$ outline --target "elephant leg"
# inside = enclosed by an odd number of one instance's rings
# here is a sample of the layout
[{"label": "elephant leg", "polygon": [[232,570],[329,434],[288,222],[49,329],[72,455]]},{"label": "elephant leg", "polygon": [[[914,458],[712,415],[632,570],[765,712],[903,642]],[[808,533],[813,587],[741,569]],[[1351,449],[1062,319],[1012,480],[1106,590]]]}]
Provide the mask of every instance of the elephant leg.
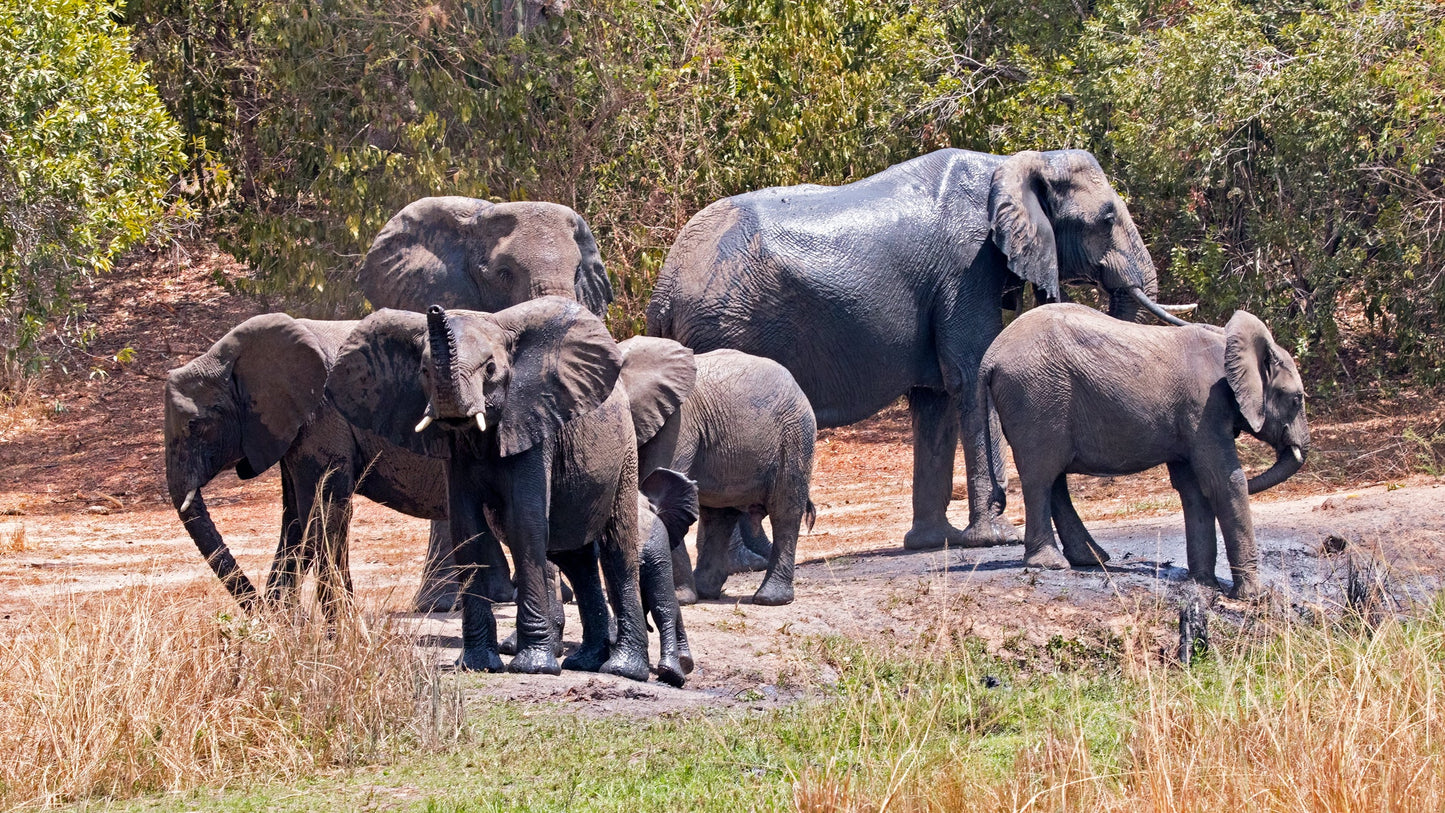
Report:
[{"label": "elephant leg", "polygon": [[1054,524],[1063,546],[1064,555],[1071,565],[1078,567],[1102,566],[1112,558],[1094,539],[1084,525],[1072,503],[1067,484],[1067,474],[1060,473],[1054,482],[1051,493],[1051,511]]},{"label": "elephant leg", "polygon": [[449,511],[453,550],[461,582],[461,596],[463,651],[456,665],[462,670],[498,672],[504,668],[497,647],[496,624],[492,609],[492,601],[482,588],[486,581],[480,577],[488,571],[486,545],[496,543],[481,512],[481,506],[474,503],[473,496],[462,493],[460,485],[450,488]]},{"label": "elephant leg", "polygon": [[[563,597],[559,589],[558,566],[550,559],[545,563],[547,584],[546,589],[549,599],[548,615],[554,632],[555,643],[554,654],[560,658],[563,650],[562,638],[565,627],[565,611],[563,605]],[[499,652],[503,655],[514,656],[517,652],[517,634],[515,630],[499,643]]]},{"label": "elephant leg", "polygon": [[732,508],[715,508],[701,507],[697,536],[698,560],[694,575],[696,593],[699,598],[711,600],[721,597],[723,586],[729,574],[729,548],[731,535],[737,524],[741,512]]},{"label": "elephant leg", "polygon": [[742,541],[748,550],[765,560],[770,560],[772,555],[772,544],[763,528],[762,521],[767,514],[757,506],[752,506],[745,516],[740,519],[738,527]]},{"label": "elephant leg", "polygon": [[[1006,505],[1004,490],[994,488],[994,483],[1007,484],[1007,477],[1003,449],[1003,434],[997,413],[985,404],[976,404],[976,373],[969,378],[963,391],[966,395],[960,399],[959,412],[968,487],[970,522],[964,533],[964,546],[979,547],[1014,544],[1019,541],[1017,530],[1003,516]],[[982,350],[977,358],[982,359]]]},{"label": "elephant leg", "polygon": [[446,520],[435,520],[431,522],[426,558],[424,562],[421,584],[412,601],[414,611],[425,613],[449,612],[456,608],[460,587],[452,546],[450,526]]},{"label": "elephant leg", "polygon": [[556,593],[547,577],[545,536],[529,540],[509,532],[508,536],[515,564],[517,635],[516,654],[508,666],[508,671],[532,674],[560,674],[561,667],[556,658],[558,640],[552,621],[553,597],[548,593]]},{"label": "elephant leg", "polygon": [[694,670],[695,665],[686,634],[682,614],[679,608],[676,618],[676,631],[678,658],[684,675],[689,674]]},{"label": "elephant leg", "polygon": [[291,467],[284,462],[281,468],[283,510],[280,537],[277,550],[266,580],[266,604],[273,607],[290,608],[296,604],[299,585],[305,563],[303,549],[303,516],[298,514],[297,491]]},{"label": "elephant leg", "polygon": [[678,604],[684,606],[695,604],[698,599],[693,570],[685,544],[679,544],[671,550],[673,581]]},{"label": "elephant leg", "polygon": [[1234,598],[1248,601],[1259,597],[1263,590],[1259,580],[1259,559],[1252,524],[1252,517],[1248,501],[1247,476],[1239,462],[1232,440],[1227,448],[1209,449],[1206,454],[1194,453],[1193,470],[1216,517],[1222,534],[1234,584],[1230,594]]},{"label": "elephant leg", "polygon": [[746,532],[744,528],[748,521],[747,514],[743,513],[739,520],[730,533],[728,546],[728,571],[729,575],[737,573],[754,572],[765,570],[768,564],[768,560],[752,551],[746,544]]},{"label": "elephant leg", "polygon": [[685,681],[685,670],[679,659],[679,628],[680,610],[675,596],[671,573],[671,555],[665,535],[657,539],[650,536],[642,553],[640,574],[643,610],[653,619],[659,637],[659,654],[655,671],[660,681],[681,688]]},{"label": "elephant leg", "polygon": [[610,515],[599,545],[601,564],[617,624],[616,643],[600,671],[644,682],[649,674],[647,635],[641,601],[639,578],[640,554],[637,499],[636,465],[635,458],[626,461],[624,475],[620,480]]},{"label": "elephant leg", "polygon": [[557,565],[572,587],[582,623],[582,645],[562,662],[563,669],[598,672],[609,656],[608,631],[610,620],[606,597],[603,592],[596,545],[589,544],[575,550],[550,553],[550,557]]},{"label": "elephant leg", "polygon": [[768,606],[789,605],[794,599],[794,577],[796,549],[802,518],[806,508],[806,501],[802,504],[783,503],[770,509],[775,537],[766,574],[762,583],[753,596],[753,603]]},{"label": "elephant leg", "polygon": [[1169,463],[1168,468],[1172,485],[1180,495],[1185,523],[1186,556],[1190,579],[1200,584],[1218,590],[1219,586],[1215,573],[1217,553],[1216,517],[1190,465],[1186,463]]},{"label": "elephant leg", "polygon": [[1024,566],[1065,570],[1070,568],[1070,563],[1058,549],[1053,529],[1051,500],[1054,481],[1063,474],[1054,470],[1032,471],[1020,464],[1020,474],[1026,517]]},{"label": "elephant leg", "polygon": [[964,533],[949,524],[946,513],[951,498],[956,449],[958,445],[958,423],[952,399],[946,392],[922,388],[913,388],[908,396],[913,438],[913,489],[912,493],[913,523],[904,540],[905,550],[927,550],[966,544]]},{"label": "elephant leg", "polygon": [[335,475],[325,481],[321,510],[321,520],[312,530],[315,536],[314,546],[319,552],[317,560],[317,599],[327,620],[334,623],[348,610],[354,597],[354,586],[349,569],[349,524],[352,513],[352,481]]}]

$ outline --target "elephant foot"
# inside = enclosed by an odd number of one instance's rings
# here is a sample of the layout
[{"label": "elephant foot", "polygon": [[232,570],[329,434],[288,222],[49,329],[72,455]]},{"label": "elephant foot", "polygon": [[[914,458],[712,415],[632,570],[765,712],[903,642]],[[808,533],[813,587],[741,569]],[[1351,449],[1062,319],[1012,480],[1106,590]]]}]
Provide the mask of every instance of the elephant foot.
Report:
[{"label": "elephant foot", "polygon": [[792,584],[781,579],[765,579],[763,583],[753,596],[753,603],[757,605],[770,606],[780,606],[789,604],[794,601],[794,590]]},{"label": "elephant foot", "polygon": [[1267,591],[1255,577],[1244,577],[1236,579],[1233,587],[1229,593],[1231,599],[1244,602],[1258,603],[1267,597]]},{"label": "elephant foot", "polygon": [[961,542],[957,543],[950,540],[950,544],[973,548],[1018,544],[1022,541],[1016,528],[1003,517],[995,516],[974,518],[963,532]]},{"label": "elephant foot", "polygon": [[[514,656],[517,654],[517,635],[515,631],[499,643],[498,647],[498,651],[501,655]],[[554,656],[561,657],[564,648],[558,635],[558,639],[554,644]]]},{"label": "elephant foot", "polygon": [[603,673],[615,675],[641,682],[646,681],[651,671],[646,657],[637,653],[619,650],[613,653],[598,671]]},{"label": "elephant foot", "polygon": [[689,674],[694,670],[695,666],[694,660],[686,643],[680,643],[678,647],[678,660],[684,675]]},{"label": "elephant foot", "polygon": [[1024,561],[1024,567],[1035,567],[1050,570],[1067,570],[1071,569],[1069,562],[1055,546],[1047,545],[1034,552],[1026,554]]},{"label": "elephant foot", "polygon": [[682,688],[686,681],[686,674],[678,657],[663,657],[659,661],[655,670],[659,681],[676,688]]},{"label": "elephant foot", "polygon": [[570,671],[598,672],[607,661],[608,657],[608,650],[606,646],[588,648],[584,646],[580,648],[563,660],[562,667]]},{"label": "elephant foot", "polygon": [[503,664],[497,652],[487,647],[464,648],[461,655],[456,662],[456,667],[462,671],[485,672],[503,672]]},{"label": "elephant foot", "polygon": [[1107,551],[1095,544],[1086,544],[1082,547],[1066,546],[1064,550],[1065,557],[1073,567],[1101,567],[1112,558]]},{"label": "elephant foot", "polygon": [[508,671],[517,673],[558,675],[561,671],[561,667],[553,653],[553,647],[549,642],[538,646],[532,646],[521,649],[507,666]]},{"label": "elephant foot", "polygon": [[1222,587],[1215,575],[1211,572],[1207,573],[1191,573],[1188,578],[1195,583],[1202,587],[1222,592]]},{"label": "elephant foot", "polygon": [[413,601],[413,611],[421,613],[447,613],[459,608],[459,601],[460,595],[459,588],[455,583],[443,581],[437,584],[424,586],[416,595]]},{"label": "elephant foot", "polygon": [[677,602],[680,606],[688,606],[696,604],[698,600],[698,596],[696,590],[690,587],[679,587],[675,589],[675,595]]},{"label": "elephant foot", "polygon": [[735,540],[736,544],[732,545],[729,550],[728,574],[765,571],[768,566],[768,560],[753,552],[739,541]]},{"label": "elephant foot", "polygon": [[699,570],[694,572],[694,581],[696,598],[704,600],[716,600],[721,598],[723,587],[726,581],[726,574],[718,577]]}]

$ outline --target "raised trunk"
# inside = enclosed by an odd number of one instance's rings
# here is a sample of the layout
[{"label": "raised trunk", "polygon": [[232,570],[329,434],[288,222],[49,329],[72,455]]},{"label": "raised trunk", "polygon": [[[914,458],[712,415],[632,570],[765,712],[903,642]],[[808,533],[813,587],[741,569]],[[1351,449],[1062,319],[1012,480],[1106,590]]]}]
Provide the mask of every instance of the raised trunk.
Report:
[{"label": "raised trunk", "polygon": [[229,592],[246,613],[254,612],[258,599],[256,588],[243,572],[226,545],[210,517],[199,489],[192,489],[178,506],[178,513],[188,533],[204,558]]},{"label": "raised trunk", "polygon": [[457,402],[453,364],[455,356],[455,338],[446,322],[446,315],[444,309],[434,304],[428,310],[429,342],[435,374],[433,381],[433,407],[437,417],[450,417],[456,412]]},{"label": "raised trunk", "polygon": [[1286,446],[1277,449],[1277,459],[1270,469],[1248,480],[1247,488],[1250,495],[1264,491],[1277,485],[1297,472],[1303,465],[1305,454],[1298,446]]}]

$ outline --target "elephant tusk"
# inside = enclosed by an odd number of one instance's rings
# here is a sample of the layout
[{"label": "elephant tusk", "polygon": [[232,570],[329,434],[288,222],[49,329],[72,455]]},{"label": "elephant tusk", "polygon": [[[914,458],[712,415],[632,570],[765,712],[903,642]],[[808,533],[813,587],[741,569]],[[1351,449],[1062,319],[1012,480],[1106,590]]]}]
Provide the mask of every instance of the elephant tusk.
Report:
[{"label": "elephant tusk", "polygon": [[423,416],[423,417],[414,428],[414,432],[419,433],[426,429],[433,421],[432,415],[428,414]]},{"label": "elephant tusk", "polygon": [[480,431],[485,432],[487,428],[486,420],[484,412],[478,412],[475,416],[477,425]]},{"label": "elephant tusk", "polygon": [[1137,286],[1132,286],[1127,289],[1130,295],[1142,306],[1157,318],[1166,323],[1178,326],[1183,326],[1192,324],[1184,320],[1178,318],[1154,301]]},{"label": "elephant tusk", "polygon": [[1159,307],[1170,314],[1181,315],[1194,312],[1198,307],[1198,303],[1188,303],[1190,304],[1174,305],[1160,304]]},{"label": "elephant tusk", "polygon": [[1296,462],[1303,464],[1303,455],[1299,446],[1291,446],[1291,451]]},{"label": "elephant tusk", "polygon": [[179,509],[179,513],[185,513],[189,510],[193,503],[195,498],[198,494],[198,489],[192,488],[187,494]]}]

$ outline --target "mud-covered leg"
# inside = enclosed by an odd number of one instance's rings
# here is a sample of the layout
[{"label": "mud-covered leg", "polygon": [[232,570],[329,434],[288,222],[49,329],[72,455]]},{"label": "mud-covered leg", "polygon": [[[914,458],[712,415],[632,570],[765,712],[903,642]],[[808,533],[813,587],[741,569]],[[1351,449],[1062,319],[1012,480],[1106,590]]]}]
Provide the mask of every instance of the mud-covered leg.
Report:
[{"label": "mud-covered leg", "polygon": [[766,569],[769,560],[757,554],[747,545],[747,533],[745,529],[748,523],[748,513],[742,513],[738,523],[733,529],[729,538],[729,557],[728,570],[729,574],[755,572]]},{"label": "mud-covered leg", "polygon": [[642,552],[640,574],[643,610],[653,618],[659,641],[659,657],[655,668],[660,681],[680,688],[685,683],[685,671],[679,659],[679,644],[678,621],[680,613],[673,588],[671,554],[666,534],[661,532],[649,535]]},{"label": "mud-covered leg", "polygon": [[698,560],[694,575],[694,581],[697,597],[709,600],[720,598],[728,574],[730,537],[737,524],[741,512],[731,508],[715,508],[701,507],[697,536]]},{"label": "mud-covered leg", "polygon": [[[565,614],[557,566],[553,561],[546,561],[547,592],[550,600],[549,618],[553,628],[555,645],[554,653],[560,658],[563,650],[562,638],[565,626]],[[499,643],[499,652],[503,655],[514,656],[517,651],[517,635],[515,630]]]},{"label": "mud-covered leg", "polygon": [[946,512],[952,497],[953,472],[958,441],[959,421],[951,397],[943,391],[915,387],[908,395],[913,437],[913,525],[904,537],[904,549],[915,550],[937,549],[946,545],[965,546],[964,532],[952,527],[947,519]]},{"label": "mud-covered leg", "polygon": [[482,546],[479,529],[485,527],[485,522],[480,516],[467,514],[454,509],[451,513],[451,527],[455,557],[462,584],[461,601],[463,641],[463,651],[457,662],[458,667],[464,670],[498,672],[503,670],[503,664],[497,650],[496,625],[489,598],[478,587],[483,583],[475,577],[484,571],[483,558],[479,550]]},{"label": "mud-covered leg", "polygon": [[608,630],[610,618],[600,576],[596,544],[589,544],[575,550],[551,553],[551,557],[572,586],[582,624],[582,641],[580,647],[561,662],[564,669],[597,672],[609,657]]},{"label": "mud-covered leg", "polygon": [[600,671],[642,681],[646,680],[649,673],[646,629],[642,607],[639,581],[640,545],[638,526],[636,463],[635,458],[626,461],[612,510],[598,547],[602,570],[617,623],[617,640]]},{"label": "mud-covered leg", "polygon": [[1193,470],[1219,524],[1234,584],[1230,596],[1242,600],[1254,600],[1264,592],[1259,579],[1259,558],[1254,535],[1247,486],[1247,478],[1232,444],[1222,450],[1210,449],[1207,455],[1196,452],[1193,461]]},{"label": "mud-covered leg", "polygon": [[1218,542],[1215,515],[1190,465],[1186,463],[1169,463],[1168,468],[1172,486],[1179,492],[1185,523],[1186,556],[1190,579],[1202,585],[1215,589],[1220,588],[1215,572]]},{"label": "mud-covered leg", "polygon": [[771,561],[772,551],[772,544],[761,522],[767,514],[757,506],[753,506],[748,511],[745,516],[740,519],[738,527],[744,544],[750,551],[765,560]]},{"label": "mud-covered leg", "polygon": [[789,604],[794,600],[794,575],[797,543],[803,514],[807,505],[782,505],[771,512],[775,537],[767,572],[762,583],[753,596],[753,602],[760,605],[775,606]]},{"label": "mud-covered leg", "polygon": [[1058,474],[1052,472],[1032,476],[1021,468],[1020,477],[1025,505],[1026,522],[1024,566],[1051,569],[1069,569],[1070,565],[1059,549],[1054,535],[1051,500],[1053,483]]},{"label": "mud-covered leg", "polygon": [[1110,560],[1110,555],[1098,545],[1084,525],[1072,503],[1067,484],[1067,475],[1062,473],[1056,478],[1051,491],[1051,510],[1053,521],[1062,544],[1065,557],[1071,565],[1079,567],[1101,566]]}]

